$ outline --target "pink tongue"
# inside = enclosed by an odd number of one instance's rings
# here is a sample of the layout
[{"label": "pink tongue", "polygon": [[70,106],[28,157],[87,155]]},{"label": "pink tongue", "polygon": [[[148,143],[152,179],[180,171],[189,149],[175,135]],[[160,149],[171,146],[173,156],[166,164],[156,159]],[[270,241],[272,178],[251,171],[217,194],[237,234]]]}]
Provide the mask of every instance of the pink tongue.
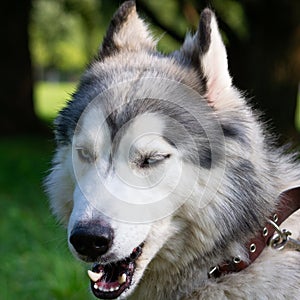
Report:
[{"label": "pink tongue", "polygon": [[98,281],[94,283],[94,289],[99,290],[105,292],[110,292],[118,290],[127,280],[127,276],[124,272],[123,274],[117,277],[119,278],[115,281],[106,281],[105,276],[104,276]]},{"label": "pink tongue", "polygon": [[112,291],[117,290],[121,287],[120,286],[119,282],[111,282],[99,281],[101,282],[96,282],[94,286],[94,288],[96,284],[97,285],[97,289],[99,289],[105,291]]}]

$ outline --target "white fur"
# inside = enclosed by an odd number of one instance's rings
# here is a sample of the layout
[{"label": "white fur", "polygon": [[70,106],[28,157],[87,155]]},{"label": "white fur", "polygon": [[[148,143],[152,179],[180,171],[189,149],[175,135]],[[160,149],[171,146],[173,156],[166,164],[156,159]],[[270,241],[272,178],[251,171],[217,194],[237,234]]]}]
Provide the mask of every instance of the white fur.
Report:
[{"label": "white fur", "polygon": [[[204,73],[207,78],[207,87],[208,91],[206,95],[210,103],[218,109],[221,101],[224,97],[224,93],[228,93],[232,82],[228,70],[227,55],[226,50],[221,37],[216,20],[214,14],[211,19],[211,43],[208,51],[201,58],[201,62]],[[237,97],[232,97],[233,99],[237,99]],[[230,96],[225,98],[230,99]]]},{"label": "white fur", "polygon": [[117,47],[121,49],[125,49],[131,51],[135,51],[140,49],[141,45],[140,41],[143,40],[143,46],[145,49],[152,50],[154,49],[156,44],[153,39],[149,33],[147,28],[140,18],[139,18],[134,9],[129,16],[127,21],[121,29],[121,30],[114,35],[113,39]]}]

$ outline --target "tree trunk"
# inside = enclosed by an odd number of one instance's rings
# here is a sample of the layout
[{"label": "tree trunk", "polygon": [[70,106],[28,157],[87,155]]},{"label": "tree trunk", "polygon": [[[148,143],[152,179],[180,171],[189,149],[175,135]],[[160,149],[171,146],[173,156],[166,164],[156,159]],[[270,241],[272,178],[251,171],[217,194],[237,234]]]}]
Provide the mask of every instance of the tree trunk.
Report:
[{"label": "tree trunk", "polygon": [[28,43],[28,27],[30,15],[31,0],[12,0],[2,2],[0,11],[1,45],[1,70],[0,74],[1,90],[0,128],[0,134],[3,135],[37,132],[41,130],[42,126],[35,115],[33,103],[33,80],[30,55]]}]

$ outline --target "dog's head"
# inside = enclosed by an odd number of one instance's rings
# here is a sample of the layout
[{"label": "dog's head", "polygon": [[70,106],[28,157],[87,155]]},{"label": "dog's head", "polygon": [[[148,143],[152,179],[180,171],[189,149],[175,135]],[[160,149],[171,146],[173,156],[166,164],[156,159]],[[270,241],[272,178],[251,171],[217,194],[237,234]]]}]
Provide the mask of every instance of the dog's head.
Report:
[{"label": "dog's head", "polygon": [[[183,239],[178,237],[188,226],[200,209],[207,206],[217,188],[224,165],[224,139],[230,138],[243,139],[239,128],[243,127],[243,119],[237,126],[226,116],[226,112],[241,107],[242,101],[237,92],[231,85],[231,78],[227,69],[226,51],[221,39],[214,14],[208,8],[202,13],[198,31],[194,36],[188,36],[181,49],[168,56],[156,52],[155,43],[143,21],[137,15],[134,2],[130,1],[123,4],[115,14],[95,60],[88,67],[72,100],[56,119],[56,135],[58,146],[51,173],[47,181],[47,187],[54,213],[67,225],[69,246],[74,255],[86,262],[94,262],[93,270],[89,272],[93,292],[99,299],[125,298],[133,292],[149,265],[152,271],[158,270],[160,259],[167,260],[175,266],[178,259],[192,257],[196,253],[185,253],[184,248],[190,242],[187,233]],[[204,241],[206,232],[222,232],[215,228],[216,224],[208,224],[200,219],[197,225]],[[195,242],[198,251],[206,252],[214,245]],[[214,212],[208,209],[206,213],[213,217]],[[222,119],[217,113],[222,110]]]}]

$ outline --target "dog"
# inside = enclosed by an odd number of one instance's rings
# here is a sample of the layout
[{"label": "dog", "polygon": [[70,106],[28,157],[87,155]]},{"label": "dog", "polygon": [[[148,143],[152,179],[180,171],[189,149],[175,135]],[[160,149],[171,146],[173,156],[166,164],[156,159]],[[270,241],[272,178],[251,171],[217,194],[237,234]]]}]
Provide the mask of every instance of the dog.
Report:
[{"label": "dog", "polygon": [[[156,43],[144,21],[138,16],[134,0],[122,4],[113,17],[96,57],[87,68],[72,99],[55,120],[55,132],[57,147],[52,168],[46,180],[46,187],[53,213],[67,227],[69,248],[76,257],[85,262],[94,264],[88,272],[92,293],[101,299],[300,299],[300,256],[298,243],[299,227],[300,169],[295,156],[273,146],[271,136],[267,134],[258,117],[241,93],[234,87],[228,69],[226,50],[221,38],[214,13],[208,8],[202,12],[197,33],[188,35],[180,49],[168,55],[156,51]],[[278,226],[283,222],[285,230]]]}]

